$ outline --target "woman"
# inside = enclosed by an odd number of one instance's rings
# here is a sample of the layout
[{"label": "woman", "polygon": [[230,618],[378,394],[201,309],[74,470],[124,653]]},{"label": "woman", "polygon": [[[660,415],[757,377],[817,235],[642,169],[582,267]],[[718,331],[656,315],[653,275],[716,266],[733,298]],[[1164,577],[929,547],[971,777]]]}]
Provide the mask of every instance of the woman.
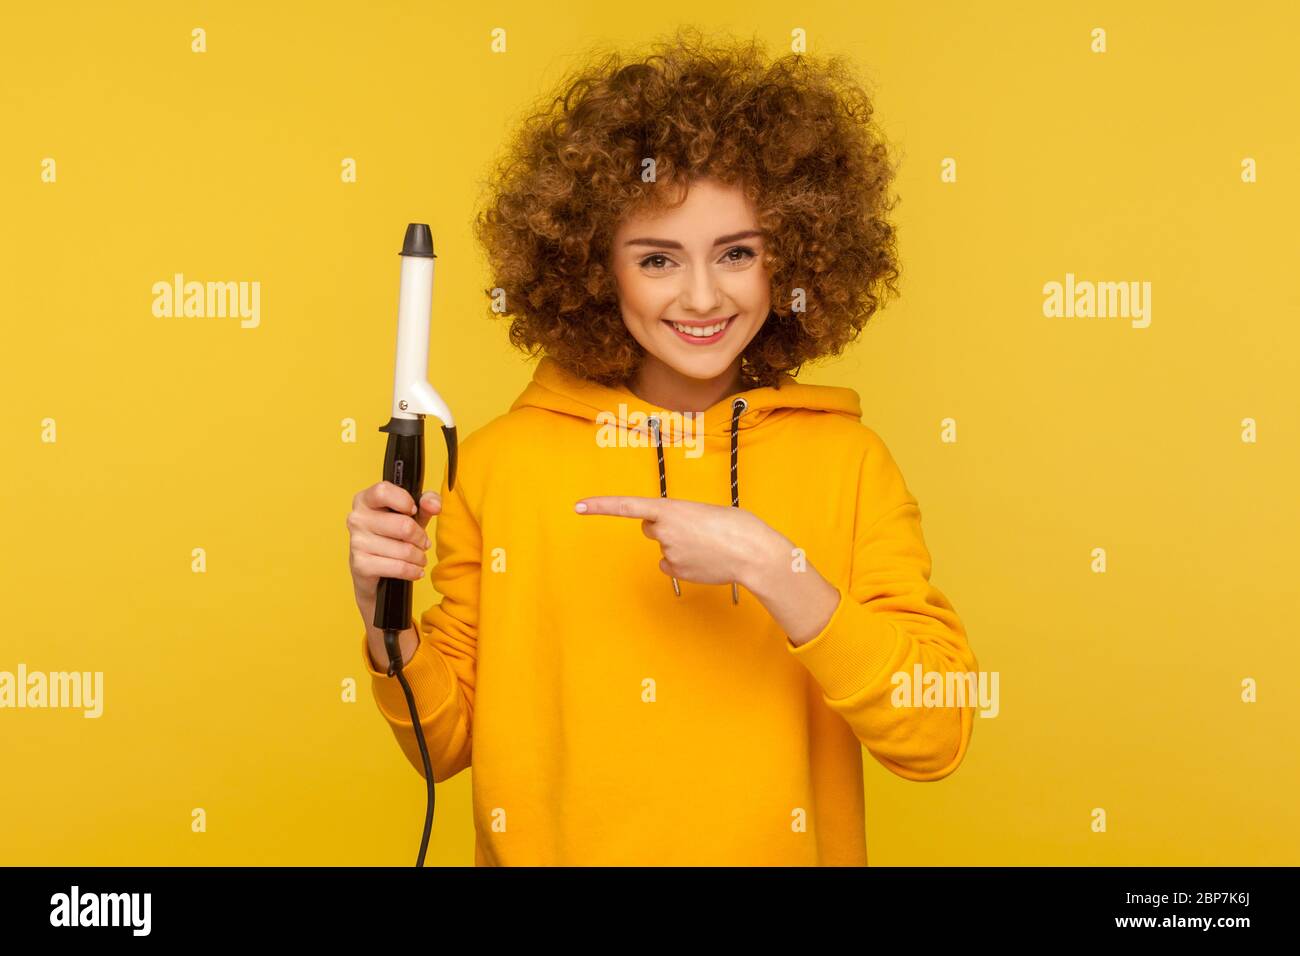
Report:
[{"label": "woman", "polygon": [[434,585],[441,596],[401,637],[404,665],[439,782],[472,765],[477,865],[866,865],[862,747],[897,775],[922,782],[948,776],[964,758],[972,730],[972,706],[912,706],[893,675],[968,673],[977,667],[958,615],[934,586],[916,500],[851,389],[800,384],[790,373],[807,361],[840,352],[871,316],[898,274],[885,190],[892,177],[884,148],[868,125],[872,106],[839,62],[818,65],[799,55],[766,64],[756,47],[710,48],[684,32],[654,55],[624,66],[615,55],[585,70],[552,107],[525,122],[477,225],[511,321],[511,341],[541,358],[532,381],[508,410],[463,441],[457,487],[414,501],[386,482],[359,492],[350,515],[352,572],[366,633],[361,646],[378,705],[410,761],[423,772],[404,693],[384,667],[383,635],[371,625],[378,578],[423,576],[427,521],[437,513]]}]

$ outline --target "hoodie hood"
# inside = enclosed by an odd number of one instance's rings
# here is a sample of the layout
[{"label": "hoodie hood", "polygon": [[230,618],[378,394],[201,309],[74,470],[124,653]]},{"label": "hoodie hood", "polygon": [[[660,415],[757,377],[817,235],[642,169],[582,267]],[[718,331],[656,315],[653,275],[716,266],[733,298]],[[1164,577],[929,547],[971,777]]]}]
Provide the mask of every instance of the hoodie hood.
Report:
[{"label": "hoodie hood", "polygon": [[[538,364],[531,382],[510,408],[535,407],[589,421],[599,427],[612,427],[645,434],[655,453],[661,497],[669,497],[662,445],[711,437],[730,437],[730,487],[732,507],[740,507],[740,435],[779,418],[808,410],[841,415],[858,422],[862,416],[859,395],[850,388],[799,383],[788,373],[781,376],[777,385],[746,390],[722,400],[700,413],[681,412],[658,407],[641,399],[624,386],[610,387],[573,375],[547,355]],[[733,583],[733,601],[738,601],[738,590]],[[680,596],[678,581],[673,580],[674,590]]]},{"label": "hoodie hood", "polygon": [[[719,401],[701,413],[684,413],[658,407],[639,398],[624,386],[610,387],[572,375],[547,355],[538,364],[533,379],[511,406],[511,410],[531,406],[569,415],[598,424],[611,424],[610,415],[618,417],[620,404],[658,418],[662,439],[668,443],[680,439],[683,431],[715,437],[759,427],[769,418],[804,410],[831,412],[859,421],[862,413],[858,394],[850,388],[799,383],[789,374],[782,375],[777,386],[750,389]],[[652,426],[632,418],[625,426],[629,431],[648,432]]]}]

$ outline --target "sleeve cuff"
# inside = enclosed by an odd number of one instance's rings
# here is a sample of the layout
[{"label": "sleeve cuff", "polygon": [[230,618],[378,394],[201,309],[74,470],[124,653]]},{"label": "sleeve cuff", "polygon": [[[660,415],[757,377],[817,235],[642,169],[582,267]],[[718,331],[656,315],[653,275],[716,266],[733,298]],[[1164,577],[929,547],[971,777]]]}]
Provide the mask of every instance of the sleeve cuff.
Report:
[{"label": "sleeve cuff", "polygon": [[837,587],[839,601],[825,627],[812,639],[797,647],[786,638],[787,650],[813,674],[830,699],[837,700],[849,697],[876,681],[891,660],[902,636],[894,622],[887,616],[871,611],[845,594],[844,589]]},{"label": "sleeve cuff", "polygon": [[[455,687],[455,677],[444,659],[429,644],[413,620],[412,625],[420,639],[416,652],[404,667],[402,672],[406,678],[416,702],[418,714],[432,715],[445,702]],[[377,669],[370,655],[368,635],[362,633],[361,652],[365,667],[372,679],[372,691],[377,704],[386,717],[395,722],[411,723],[411,716],[404,692],[396,676],[388,677],[385,670]]]}]

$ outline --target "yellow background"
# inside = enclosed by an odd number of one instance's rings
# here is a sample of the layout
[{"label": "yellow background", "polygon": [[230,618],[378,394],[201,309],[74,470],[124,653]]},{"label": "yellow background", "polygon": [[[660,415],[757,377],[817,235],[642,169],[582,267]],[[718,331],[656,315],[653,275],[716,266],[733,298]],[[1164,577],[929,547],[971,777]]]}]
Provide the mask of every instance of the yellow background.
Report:
[{"label": "yellow background", "polygon": [[[1000,672],[1001,714],[977,721],[965,764],[938,784],[908,783],[867,759],[868,846],[872,864],[1295,864],[1300,851],[1295,573],[1300,318],[1295,271],[1300,205],[1294,8],[1288,4],[725,3],[721,4],[167,3],[7,5],[0,35],[0,260],[4,315],[3,412],[6,624],[0,632],[0,669],[104,671],[104,716],[59,710],[0,710],[0,864],[396,864],[415,861],[426,791],[374,707],[357,652],[362,622],[351,596],[345,518],[355,491],[380,479],[391,392],[400,242],[407,221],[430,222],[438,251],[430,375],[466,434],[505,410],[532,374],[486,309],[490,278],[468,228],[483,176],[521,110],[594,44],[639,45],[684,21],[788,47],[791,29],[805,28],[812,53],[849,53],[875,91],[881,123],[905,161],[897,184],[904,290],[843,359],[804,371],[805,381],[854,387],[920,501],[937,584],[961,613],[982,668]],[[1042,286],[1070,272],[1081,280],[1152,282],[1152,322],[1044,318]],[[154,318],[151,286],[180,272],[193,281],[260,281],[261,327],[226,319]],[[439,785],[429,864],[472,864],[469,775]],[[440,474],[445,457],[435,428],[429,435],[429,470]],[[942,158],[957,159],[958,182],[940,182]],[[1090,570],[1092,548],[1107,549],[1108,573]],[[1092,28],[1107,30],[1108,52],[1090,52]],[[190,52],[192,28],[207,30],[207,53]],[[340,182],[343,158],[357,159],[358,182]],[[191,573],[193,547],[207,549],[207,573]],[[1258,681],[1258,703],[1241,702],[1242,679]],[[1258,183],[1241,182],[1243,158],[1258,161]],[[416,587],[418,609],[437,599],[427,579]],[[57,183],[40,182],[43,158],[57,160]],[[359,680],[357,703],[340,701],[344,679]],[[507,30],[507,53],[490,52],[494,27]],[[57,444],[40,441],[44,418],[57,420]],[[1258,421],[1258,443],[1240,441],[1246,417]],[[192,808],[206,809],[207,832],[191,832]],[[957,420],[958,442],[939,441],[946,417]],[[1106,809],[1107,832],[1091,831],[1092,808]],[[357,443],[340,439],[346,418],[357,420]]]}]

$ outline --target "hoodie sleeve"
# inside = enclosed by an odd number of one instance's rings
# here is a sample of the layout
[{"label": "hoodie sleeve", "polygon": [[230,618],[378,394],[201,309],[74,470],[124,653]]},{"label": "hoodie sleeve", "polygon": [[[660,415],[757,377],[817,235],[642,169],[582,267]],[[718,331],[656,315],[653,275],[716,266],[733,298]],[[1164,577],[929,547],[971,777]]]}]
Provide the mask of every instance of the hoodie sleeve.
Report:
[{"label": "hoodie sleeve", "polygon": [[[942,687],[949,687],[948,672],[976,675],[978,666],[962,624],[946,596],[929,583],[932,561],[923,537],[919,507],[883,441],[868,428],[870,438],[859,475],[851,568],[848,582],[834,582],[840,596],[832,615],[819,635],[797,647],[787,640],[787,648],[820,683],[825,703],[847,721],[860,741],[878,762],[897,775],[915,781],[939,780],[953,772],[963,759],[971,738],[976,699],[968,693],[965,698],[972,706],[895,706],[896,674],[906,674],[910,686],[919,668],[922,675],[944,674]],[[969,692],[974,677],[960,681]]]},{"label": "hoodie sleeve", "polygon": [[[448,493],[445,468],[441,492],[442,512],[434,518],[437,562],[432,572],[432,582],[442,600],[425,610],[418,621],[412,620],[420,639],[418,648],[403,670],[416,703],[436,782],[446,780],[471,764],[472,722],[476,674],[481,542],[480,530],[463,496],[464,482]],[[425,774],[406,697],[396,676],[388,677],[370,657],[367,637],[363,632],[361,646],[364,664],[371,677],[374,700],[405,754],[422,778]]]}]

